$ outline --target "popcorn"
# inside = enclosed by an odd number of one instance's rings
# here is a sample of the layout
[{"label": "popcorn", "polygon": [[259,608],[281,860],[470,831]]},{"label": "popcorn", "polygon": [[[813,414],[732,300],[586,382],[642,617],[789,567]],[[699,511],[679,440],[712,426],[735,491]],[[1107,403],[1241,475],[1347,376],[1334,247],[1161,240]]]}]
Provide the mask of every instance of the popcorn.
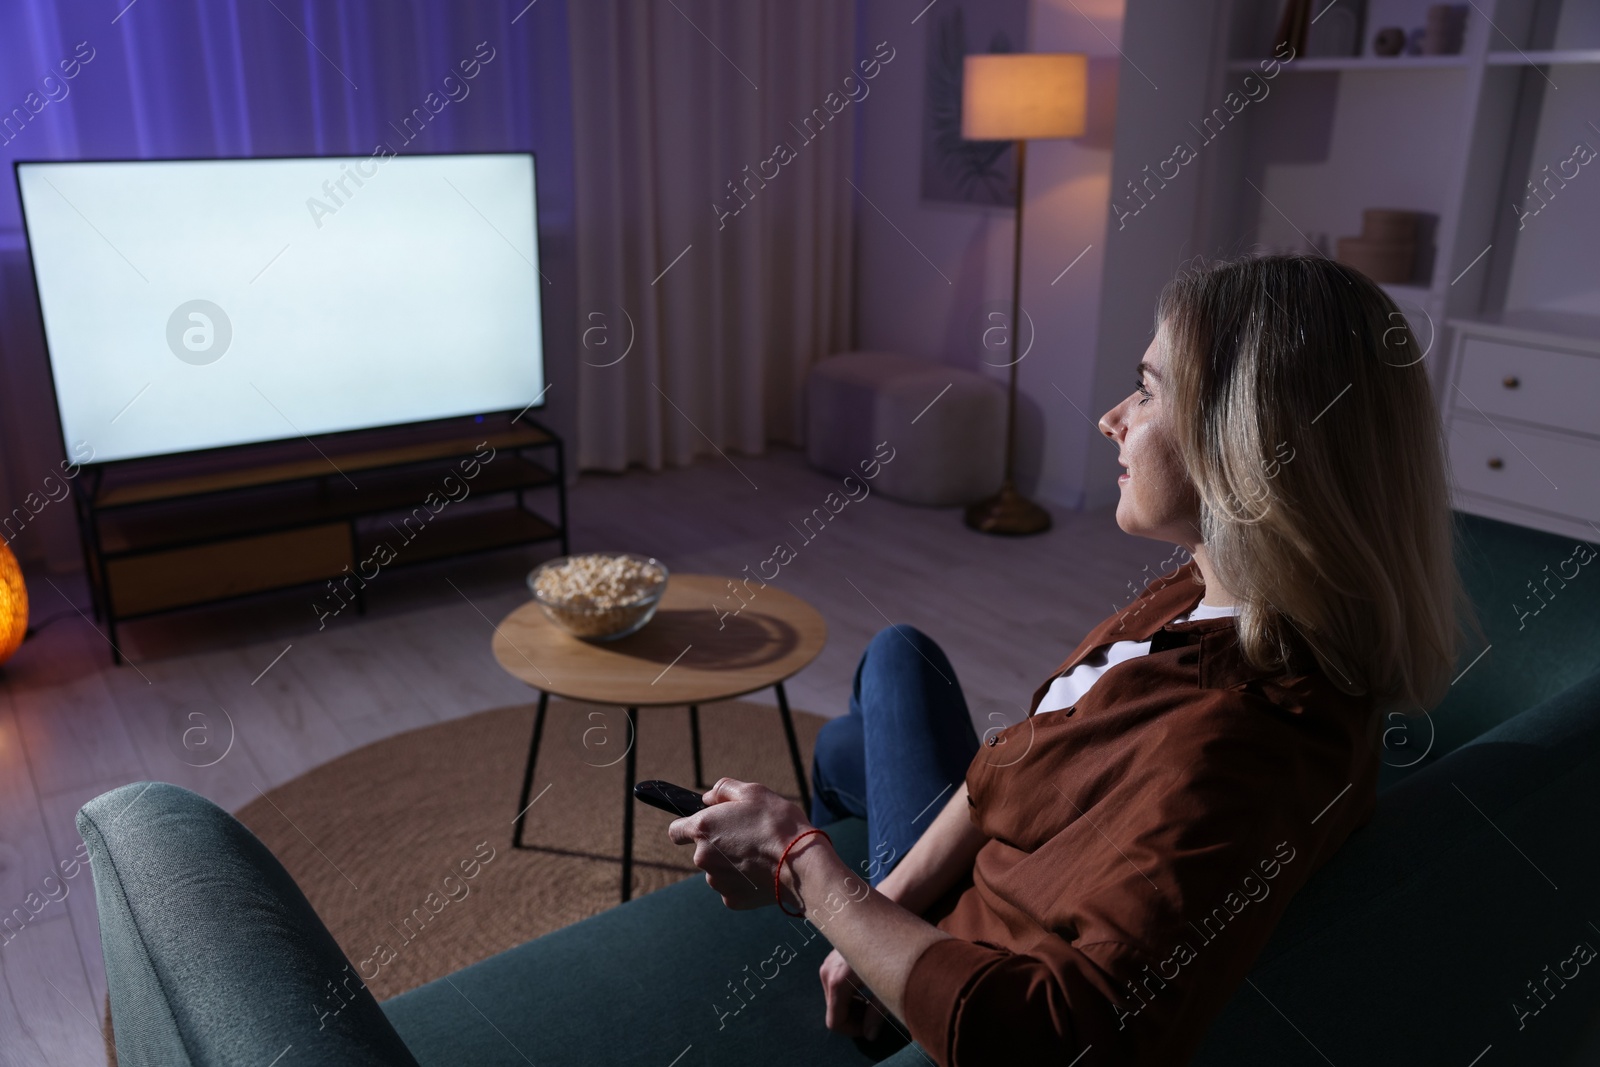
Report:
[{"label": "popcorn", "polygon": [[665,569],[628,556],[588,554],[571,557],[560,565],[543,569],[532,584],[536,596],[547,614],[577,637],[607,637],[625,631],[650,610],[665,580]]}]

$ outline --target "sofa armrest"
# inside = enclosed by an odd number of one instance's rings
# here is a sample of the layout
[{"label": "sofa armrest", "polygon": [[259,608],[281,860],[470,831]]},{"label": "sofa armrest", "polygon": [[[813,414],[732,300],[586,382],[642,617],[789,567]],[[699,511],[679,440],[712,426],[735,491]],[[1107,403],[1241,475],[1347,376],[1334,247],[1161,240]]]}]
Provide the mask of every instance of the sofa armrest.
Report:
[{"label": "sofa armrest", "polygon": [[269,850],[231,815],[196,794],[166,783],[135,783],[101,795],[80,809],[76,825],[88,847],[93,874],[119,1067],[257,1063],[330,1064],[415,1065],[415,1061],[300,890]]}]

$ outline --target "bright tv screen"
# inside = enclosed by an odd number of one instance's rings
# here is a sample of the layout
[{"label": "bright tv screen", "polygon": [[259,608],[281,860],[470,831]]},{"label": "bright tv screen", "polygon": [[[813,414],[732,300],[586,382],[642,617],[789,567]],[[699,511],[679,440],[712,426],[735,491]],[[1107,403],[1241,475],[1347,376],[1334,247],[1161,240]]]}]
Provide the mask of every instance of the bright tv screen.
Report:
[{"label": "bright tv screen", "polygon": [[103,462],[529,407],[544,391],[534,160],[529,153],[228,160],[17,163],[17,177],[67,454]]}]

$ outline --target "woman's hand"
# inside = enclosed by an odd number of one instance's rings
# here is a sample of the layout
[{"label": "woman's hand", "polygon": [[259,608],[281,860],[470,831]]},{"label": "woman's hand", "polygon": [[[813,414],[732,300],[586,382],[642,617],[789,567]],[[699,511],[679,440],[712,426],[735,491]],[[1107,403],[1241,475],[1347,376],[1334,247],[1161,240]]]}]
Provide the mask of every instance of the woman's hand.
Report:
[{"label": "woman's hand", "polygon": [[[676,845],[694,844],[693,864],[706,872],[707,885],[720,894],[726,907],[736,910],[747,910],[774,904],[773,872],[785,848],[803,831],[812,829],[799,805],[759,784],[722,777],[702,798],[711,806],[691,816],[674,820],[668,828],[669,837]],[[799,844],[791,855],[826,842],[818,834]]]},{"label": "woman's hand", "polygon": [[819,970],[826,1001],[825,1023],[829,1029],[846,1036],[862,1037],[869,1041],[876,1038],[884,1023],[884,1009],[838,950],[834,949],[824,960]]},{"label": "woman's hand", "polygon": [[[837,950],[821,972],[828,998],[827,1025],[837,1030],[858,1027],[862,1036],[876,1036],[885,1019],[904,1018],[905,992],[911,969],[931,944],[951,937],[882,893],[875,892],[846,865],[819,833],[795,844],[782,871],[786,907],[799,906]],[[773,903],[774,872],[783,853],[803,832],[813,829],[799,806],[761,785],[724,778],[703,796],[709,807],[669,824],[669,838],[678,845],[694,844],[693,861],[730,910],[754,909]],[[959,818],[967,820],[965,800],[960,797]]]}]

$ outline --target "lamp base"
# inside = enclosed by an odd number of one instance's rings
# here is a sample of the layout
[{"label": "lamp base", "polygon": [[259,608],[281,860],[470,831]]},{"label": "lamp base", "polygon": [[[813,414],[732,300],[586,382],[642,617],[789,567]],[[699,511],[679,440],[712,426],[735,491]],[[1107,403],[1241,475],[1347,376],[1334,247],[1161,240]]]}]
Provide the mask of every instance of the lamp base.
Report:
[{"label": "lamp base", "polygon": [[966,525],[981,532],[1009,536],[1025,536],[1044,532],[1050,529],[1052,521],[1048,512],[1019,493],[1008,479],[996,495],[969,506],[964,515]]}]

